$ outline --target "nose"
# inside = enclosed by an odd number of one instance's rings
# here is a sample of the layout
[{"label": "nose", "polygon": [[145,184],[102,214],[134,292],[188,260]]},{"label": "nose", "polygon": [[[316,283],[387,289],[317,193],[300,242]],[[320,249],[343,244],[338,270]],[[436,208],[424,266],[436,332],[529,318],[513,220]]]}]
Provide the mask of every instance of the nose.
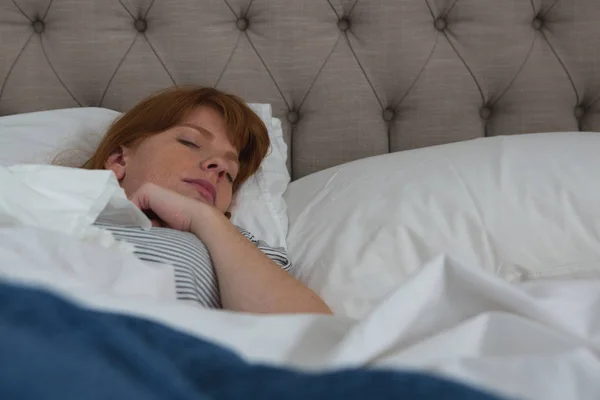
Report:
[{"label": "nose", "polygon": [[205,171],[209,173],[213,173],[219,178],[223,177],[227,172],[227,163],[223,157],[213,156],[202,161],[200,167]]}]

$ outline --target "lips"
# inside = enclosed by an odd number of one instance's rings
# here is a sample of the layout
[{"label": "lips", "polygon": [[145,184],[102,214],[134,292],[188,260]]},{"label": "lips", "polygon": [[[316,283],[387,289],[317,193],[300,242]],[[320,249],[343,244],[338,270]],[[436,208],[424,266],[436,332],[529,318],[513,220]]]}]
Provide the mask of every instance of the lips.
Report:
[{"label": "lips", "polygon": [[208,181],[203,179],[184,179],[184,182],[189,184],[193,186],[200,195],[211,204],[215,205],[216,195],[216,189],[214,185]]}]

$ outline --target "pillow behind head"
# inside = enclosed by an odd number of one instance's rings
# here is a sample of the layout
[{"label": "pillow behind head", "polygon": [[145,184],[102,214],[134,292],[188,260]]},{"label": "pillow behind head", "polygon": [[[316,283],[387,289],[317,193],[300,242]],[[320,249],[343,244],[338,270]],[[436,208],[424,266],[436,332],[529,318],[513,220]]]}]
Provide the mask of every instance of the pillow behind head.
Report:
[{"label": "pillow behind head", "polygon": [[[290,176],[287,166],[287,146],[284,140],[282,127],[279,119],[271,117],[271,106],[267,104],[250,104],[250,106],[265,123],[268,129],[271,145],[268,153],[257,172],[246,181],[235,194],[231,208],[232,222],[251,231],[255,236],[275,247],[287,248],[286,238],[288,231],[288,224],[287,207],[283,196],[290,182]],[[279,221],[276,223],[269,223],[270,220]]]},{"label": "pillow behind head", "polygon": [[[92,155],[110,125],[121,113],[103,108],[89,107],[36,112],[0,117],[0,166],[10,166],[16,164],[49,164],[55,160],[62,165],[75,166],[83,165]],[[286,247],[287,223],[286,205],[283,196],[290,179],[286,164],[287,160],[287,148],[284,141],[280,121],[271,117],[271,107],[267,104],[248,104],[267,125],[271,142],[271,148],[257,173],[241,186],[235,197],[235,203],[232,208],[232,222],[251,232],[258,238],[276,247]]]},{"label": "pillow behind head", "polygon": [[0,117],[0,165],[5,166],[16,164],[49,164],[57,157],[72,166],[81,165],[88,159],[95,149],[109,126],[121,113],[108,109],[91,107],[43,111]]},{"label": "pillow behind head", "polygon": [[285,195],[290,221],[288,248],[297,276],[324,297],[334,311],[356,317],[362,316],[427,262],[440,254],[445,254],[468,266],[485,270],[509,280],[561,277],[600,277],[600,185],[597,178],[600,167],[600,134],[575,132],[521,135],[481,139],[372,157],[322,171],[293,182]]}]

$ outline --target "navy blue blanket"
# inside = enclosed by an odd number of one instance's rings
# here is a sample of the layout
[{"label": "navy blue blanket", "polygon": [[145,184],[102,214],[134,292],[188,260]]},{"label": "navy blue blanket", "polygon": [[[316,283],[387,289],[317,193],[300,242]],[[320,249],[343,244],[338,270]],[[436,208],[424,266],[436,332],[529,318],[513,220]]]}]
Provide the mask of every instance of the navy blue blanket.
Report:
[{"label": "navy blue blanket", "polygon": [[492,400],[498,398],[463,385],[420,373],[357,369],[318,374],[310,374],[269,366],[249,364],[227,349],[143,319],[86,310],[45,291],[0,283],[0,399],[47,399],[125,399],[129,400],[170,399],[194,400],[205,399],[328,399],[397,399]]}]

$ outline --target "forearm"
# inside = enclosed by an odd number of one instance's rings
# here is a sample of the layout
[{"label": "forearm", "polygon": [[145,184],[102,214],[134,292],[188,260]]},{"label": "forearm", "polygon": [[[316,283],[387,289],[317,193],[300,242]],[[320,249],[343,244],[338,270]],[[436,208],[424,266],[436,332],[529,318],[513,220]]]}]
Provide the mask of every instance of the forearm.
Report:
[{"label": "forearm", "polygon": [[191,228],[192,232],[201,239],[208,249],[214,264],[219,283],[222,304],[224,308],[239,311],[262,313],[332,313],[329,308],[317,294],[283,270],[237,230],[233,224],[223,216],[210,210],[206,210],[195,218]]}]

